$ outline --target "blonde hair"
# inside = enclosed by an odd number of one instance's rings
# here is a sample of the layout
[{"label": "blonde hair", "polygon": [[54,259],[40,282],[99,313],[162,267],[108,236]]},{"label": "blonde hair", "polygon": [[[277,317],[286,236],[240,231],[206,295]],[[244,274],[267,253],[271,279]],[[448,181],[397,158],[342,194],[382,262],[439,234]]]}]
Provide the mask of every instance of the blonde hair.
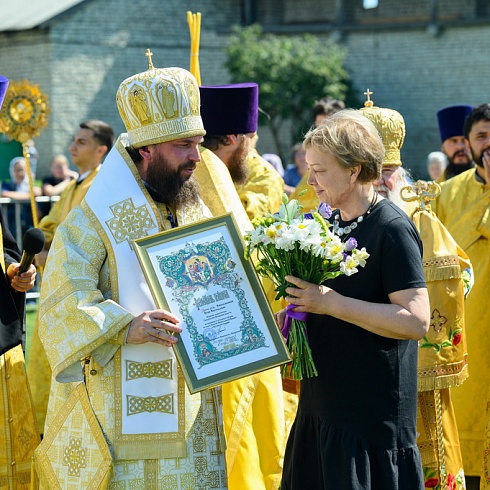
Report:
[{"label": "blonde hair", "polygon": [[306,134],[303,144],[304,149],[313,148],[323,153],[331,155],[344,168],[362,167],[358,177],[359,183],[367,183],[376,181],[380,177],[384,155],[384,147],[380,136],[374,124],[357,110],[345,109],[334,114],[325,119],[319,126],[311,130]]},{"label": "blonde hair", "polygon": [[69,162],[67,157],[63,154],[55,154],[52,159],[51,162],[52,165],[55,161],[60,163],[63,165],[69,166]]}]

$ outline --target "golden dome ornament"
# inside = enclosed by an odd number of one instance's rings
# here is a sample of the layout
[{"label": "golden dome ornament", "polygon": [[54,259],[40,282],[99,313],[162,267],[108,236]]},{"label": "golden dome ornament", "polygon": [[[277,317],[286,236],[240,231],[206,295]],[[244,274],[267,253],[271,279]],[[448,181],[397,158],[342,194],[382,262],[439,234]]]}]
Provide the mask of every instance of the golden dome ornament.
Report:
[{"label": "golden dome ornament", "polygon": [[39,135],[42,129],[47,126],[47,118],[49,111],[47,100],[47,96],[41,92],[39,85],[29,83],[27,80],[15,81],[10,80],[2,107],[0,111],[0,132],[9,138],[21,142],[23,149],[23,157],[25,158],[30,191],[31,208],[34,227],[38,225],[37,207],[35,202],[33,176],[32,176],[28,146],[28,141]]}]

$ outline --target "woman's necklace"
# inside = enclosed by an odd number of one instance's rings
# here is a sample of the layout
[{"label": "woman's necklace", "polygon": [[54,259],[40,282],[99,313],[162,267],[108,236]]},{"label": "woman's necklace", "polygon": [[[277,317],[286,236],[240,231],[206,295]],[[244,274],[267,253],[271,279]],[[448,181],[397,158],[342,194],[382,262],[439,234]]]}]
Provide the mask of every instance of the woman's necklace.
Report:
[{"label": "woman's necklace", "polygon": [[364,219],[368,215],[369,215],[376,203],[378,195],[377,191],[375,189],[374,193],[373,198],[368,208],[364,214],[360,216],[354,221],[351,224],[344,227],[340,227],[340,212],[334,216],[333,229],[334,233],[341,237],[345,237],[351,233]]}]

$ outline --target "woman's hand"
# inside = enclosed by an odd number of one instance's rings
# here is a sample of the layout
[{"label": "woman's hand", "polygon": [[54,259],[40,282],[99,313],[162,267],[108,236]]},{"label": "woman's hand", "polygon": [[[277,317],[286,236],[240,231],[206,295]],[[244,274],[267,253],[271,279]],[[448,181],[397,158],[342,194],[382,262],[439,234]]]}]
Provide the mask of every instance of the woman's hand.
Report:
[{"label": "woman's hand", "polygon": [[331,314],[331,308],[335,300],[339,295],[333,290],[325,286],[317,285],[308,282],[293,276],[286,276],[286,281],[297,286],[285,288],[289,296],[285,298],[288,302],[297,306],[294,311],[321,314]]}]

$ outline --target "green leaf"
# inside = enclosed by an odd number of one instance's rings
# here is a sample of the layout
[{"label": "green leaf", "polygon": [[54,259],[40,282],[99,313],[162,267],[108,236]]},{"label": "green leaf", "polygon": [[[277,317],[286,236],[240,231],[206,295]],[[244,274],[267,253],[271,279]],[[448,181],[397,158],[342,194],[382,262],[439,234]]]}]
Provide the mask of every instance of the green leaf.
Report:
[{"label": "green leaf", "polygon": [[[230,73],[232,83],[239,83],[245,80],[258,82],[260,89],[260,107],[269,117],[260,116],[259,125],[269,125],[277,146],[276,151],[285,162],[289,160],[289,150],[297,141],[301,141],[312,123],[312,107],[317,100],[327,96],[343,100],[350,97],[350,77],[344,65],[347,53],[345,48],[325,36],[321,38],[309,34],[287,36],[264,33],[259,24],[245,27],[234,26],[226,51],[227,57],[225,65]],[[284,121],[292,121],[290,140],[284,146],[283,137],[279,140],[279,131]]]}]

